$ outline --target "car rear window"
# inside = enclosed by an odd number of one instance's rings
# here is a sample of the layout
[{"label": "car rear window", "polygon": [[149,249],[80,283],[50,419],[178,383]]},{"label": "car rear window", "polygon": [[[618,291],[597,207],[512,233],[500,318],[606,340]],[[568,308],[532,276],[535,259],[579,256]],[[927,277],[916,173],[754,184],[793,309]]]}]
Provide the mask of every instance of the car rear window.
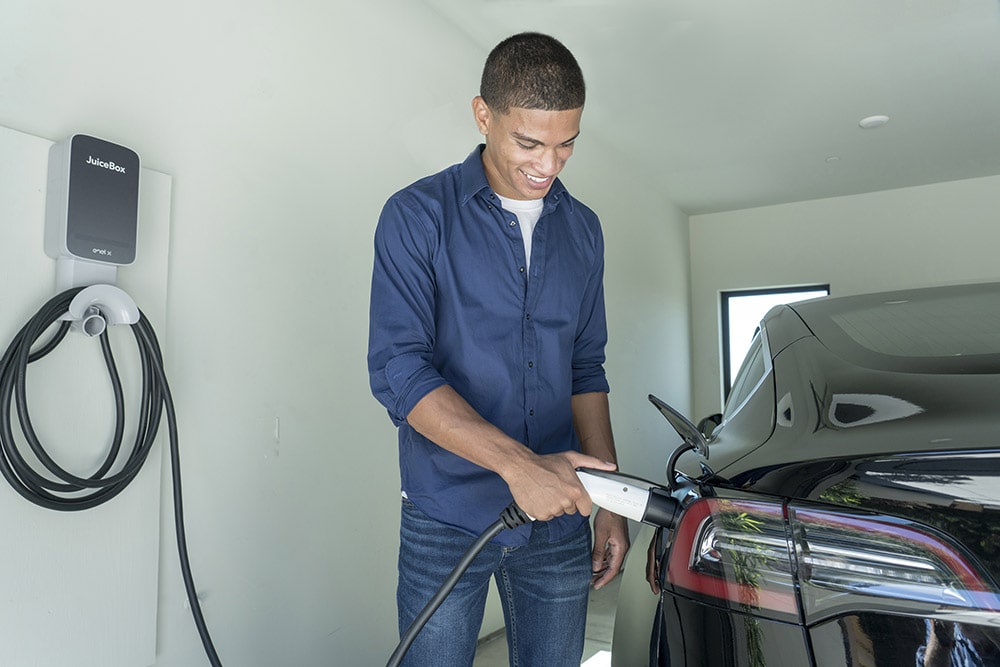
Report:
[{"label": "car rear window", "polygon": [[839,298],[811,302],[802,306],[800,314],[821,341],[836,354],[860,365],[886,370],[941,373],[1000,373],[1000,284],[966,285]]}]

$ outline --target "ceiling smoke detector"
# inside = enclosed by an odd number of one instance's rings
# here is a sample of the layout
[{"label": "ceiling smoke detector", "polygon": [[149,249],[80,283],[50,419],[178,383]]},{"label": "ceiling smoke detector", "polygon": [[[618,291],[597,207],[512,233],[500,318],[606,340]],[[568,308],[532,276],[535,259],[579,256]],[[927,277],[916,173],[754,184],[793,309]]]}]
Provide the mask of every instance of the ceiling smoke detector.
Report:
[{"label": "ceiling smoke detector", "polygon": [[882,126],[889,122],[889,117],[885,115],[873,115],[864,118],[859,121],[859,126],[864,129],[874,129]]}]

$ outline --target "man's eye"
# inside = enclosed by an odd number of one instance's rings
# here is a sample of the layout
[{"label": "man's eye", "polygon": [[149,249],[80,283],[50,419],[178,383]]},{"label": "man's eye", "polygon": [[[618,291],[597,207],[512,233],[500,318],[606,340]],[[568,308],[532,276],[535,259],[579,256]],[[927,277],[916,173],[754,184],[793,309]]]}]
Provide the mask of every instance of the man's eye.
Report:
[{"label": "man's eye", "polygon": [[518,142],[518,144],[522,149],[529,150],[535,148],[535,145],[526,145],[522,143]]}]

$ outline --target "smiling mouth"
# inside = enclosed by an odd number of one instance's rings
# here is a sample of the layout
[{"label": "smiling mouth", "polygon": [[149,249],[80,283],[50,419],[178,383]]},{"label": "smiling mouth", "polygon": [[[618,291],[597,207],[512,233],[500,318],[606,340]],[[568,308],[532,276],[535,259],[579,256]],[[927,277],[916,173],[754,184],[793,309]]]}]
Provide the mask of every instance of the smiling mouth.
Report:
[{"label": "smiling mouth", "polygon": [[521,173],[531,182],[537,184],[544,184],[550,181],[550,177],[545,177],[545,178],[533,176],[527,173],[522,171]]}]

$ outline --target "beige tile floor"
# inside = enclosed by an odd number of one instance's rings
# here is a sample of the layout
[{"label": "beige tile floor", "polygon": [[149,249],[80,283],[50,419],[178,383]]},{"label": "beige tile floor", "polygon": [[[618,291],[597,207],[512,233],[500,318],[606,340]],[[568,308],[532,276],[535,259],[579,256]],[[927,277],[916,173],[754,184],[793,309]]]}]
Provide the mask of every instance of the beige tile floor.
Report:
[{"label": "beige tile floor", "polygon": [[[616,606],[621,577],[618,577],[610,584],[598,591],[592,590],[589,603],[583,666],[588,667],[610,667],[610,655]],[[508,667],[508,654],[505,635],[501,632],[481,641],[474,662],[474,667]]]}]

